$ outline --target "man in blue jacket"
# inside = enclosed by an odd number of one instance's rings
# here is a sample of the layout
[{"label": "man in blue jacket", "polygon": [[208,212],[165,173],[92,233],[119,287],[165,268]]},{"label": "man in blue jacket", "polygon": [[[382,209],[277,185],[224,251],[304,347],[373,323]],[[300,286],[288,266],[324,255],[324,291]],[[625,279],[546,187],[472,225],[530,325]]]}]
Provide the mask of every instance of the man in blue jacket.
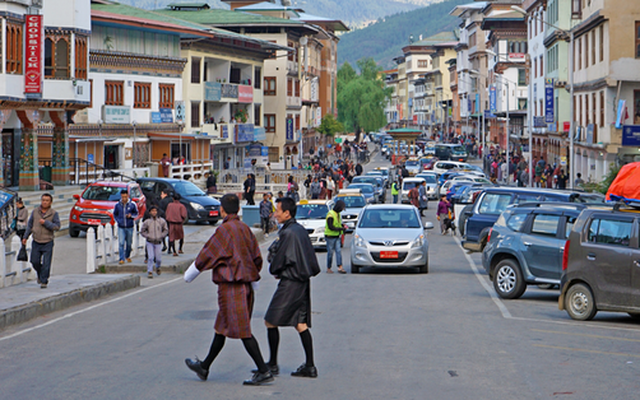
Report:
[{"label": "man in blue jacket", "polygon": [[127,189],[121,191],[121,200],[115,206],[113,216],[118,226],[119,254],[119,264],[124,264],[125,260],[130,263],[131,261],[130,257],[131,253],[134,222],[138,215],[138,209],[135,203],[130,201]]}]

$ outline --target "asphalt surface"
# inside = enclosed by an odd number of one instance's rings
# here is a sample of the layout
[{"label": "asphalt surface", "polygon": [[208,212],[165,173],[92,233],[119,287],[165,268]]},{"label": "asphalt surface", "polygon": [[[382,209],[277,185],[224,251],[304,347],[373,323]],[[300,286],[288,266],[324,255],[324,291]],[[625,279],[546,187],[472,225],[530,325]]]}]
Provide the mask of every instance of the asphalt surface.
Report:
[{"label": "asphalt surface", "polygon": [[[284,399],[536,399],[558,398],[599,399],[607,398],[628,399],[639,397],[640,325],[624,314],[600,313],[589,323],[575,322],[557,308],[557,291],[530,288],[520,300],[502,301],[495,296],[486,275],[481,271],[480,254],[468,254],[460,248],[458,238],[440,235],[436,230],[430,232],[430,274],[419,274],[414,271],[368,270],[356,275],[326,274],[325,252],[316,253],[324,272],[312,280],[313,335],[318,379],[293,378],[289,374],[305,360],[299,336],[292,328],[282,328],[279,361],[281,373],[274,383],[261,387],[242,387],[241,382],[249,377],[253,364],[239,340],[229,340],[211,368],[208,382],[202,382],[184,364],[184,357],[205,357],[211,341],[216,310],[216,291],[207,272],[189,285],[179,275],[165,274],[152,280],[143,280],[141,288],[9,328],[0,334],[0,398],[77,399],[157,399],[180,398],[259,399],[270,397]],[[252,327],[266,359],[269,355],[263,316],[277,283],[265,264],[256,298]],[[349,236],[342,254],[349,270]],[[427,219],[437,226],[433,201]],[[376,157],[370,167],[387,164]],[[261,245],[266,257],[269,240]]]}]

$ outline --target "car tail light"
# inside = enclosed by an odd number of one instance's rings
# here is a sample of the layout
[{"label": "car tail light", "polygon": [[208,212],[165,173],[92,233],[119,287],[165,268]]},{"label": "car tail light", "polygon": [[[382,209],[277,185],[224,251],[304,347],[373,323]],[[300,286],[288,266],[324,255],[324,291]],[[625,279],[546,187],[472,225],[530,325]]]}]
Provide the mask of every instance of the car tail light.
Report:
[{"label": "car tail light", "polygon": [[487,243],[489,243],[490,242],[493,229],[494,228],[491,228],[487,237]]},{"label": "car tail light", "polygon": [[562,270],[564,271],[567,269],[568,265],[568,257],[569,253],[570,241],[568,240],[566,240],[563,252],[562,266]]}]

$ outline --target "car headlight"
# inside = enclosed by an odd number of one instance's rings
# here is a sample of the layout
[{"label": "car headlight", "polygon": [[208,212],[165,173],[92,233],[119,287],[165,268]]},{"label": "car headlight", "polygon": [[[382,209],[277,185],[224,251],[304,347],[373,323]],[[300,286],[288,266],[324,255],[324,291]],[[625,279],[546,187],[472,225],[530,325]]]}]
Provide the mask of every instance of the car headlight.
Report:
[{"label": "car headlight", "polygon": [[354,243],[356,247],[366,247],[366,244],[364,239],[360,236],[356,234],[354,237]]},{"label": "car headlight", "polygon": [[204,207],[203,206],[199,204],[194,202],[190,202],[191,207],[195,209],[193,210],[199,211],[203,211],[204,209]]},{"label": "car headlight", "polygon": [[416,238],[412,244],[411,248],[418,248],[423,246],[424,242],[424,234],[422,234],[417,238]]},{"label": "car headlight", "polygon": [[314,234],[320,234],[324,232],[325,230],[325,228],[323,227],[318,227],[314,230]]},{"label": "car headlight", "polygon": [[83,208],[78,206],[74,206],[74,208],[73,206],[74,210],[81,212],[85,210]]}]

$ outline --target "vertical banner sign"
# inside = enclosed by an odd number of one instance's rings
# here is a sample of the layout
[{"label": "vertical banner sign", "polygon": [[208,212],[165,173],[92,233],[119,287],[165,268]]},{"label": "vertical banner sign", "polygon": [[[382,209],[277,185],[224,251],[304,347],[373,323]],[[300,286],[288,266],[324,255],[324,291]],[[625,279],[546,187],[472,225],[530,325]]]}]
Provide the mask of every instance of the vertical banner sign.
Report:
[{"label": "vertical banner sign", "polygon": [[25,94],[29,94],[42,95],[43,70],[43,36],[42,15],[26,15],[26,24],[25,69]]},{"label": "vertical banner sign", "polygon": [[545,123],[555,123],[555,118],[554,111],[555,113],[554,98],[554,79],[546,79],[545,82]]},{"label": "vertical banner sign", "polygon": [[294,121],[292,118],[288,118],[287,120],[286,118],[286,140],[289,141],[293,141],[294,139]]},{"label": "vertical banner sign", "polygon": [[490,110],[492,114],[497,112],[497,96],[496,89],[493,85],[490,89]]},{"label": "vertical banner sign", "polygon": [[478,114],[480,113],[480,102],[481,102],[480,98],[480,94],[477,93],[476,96],[475,113]]}]

